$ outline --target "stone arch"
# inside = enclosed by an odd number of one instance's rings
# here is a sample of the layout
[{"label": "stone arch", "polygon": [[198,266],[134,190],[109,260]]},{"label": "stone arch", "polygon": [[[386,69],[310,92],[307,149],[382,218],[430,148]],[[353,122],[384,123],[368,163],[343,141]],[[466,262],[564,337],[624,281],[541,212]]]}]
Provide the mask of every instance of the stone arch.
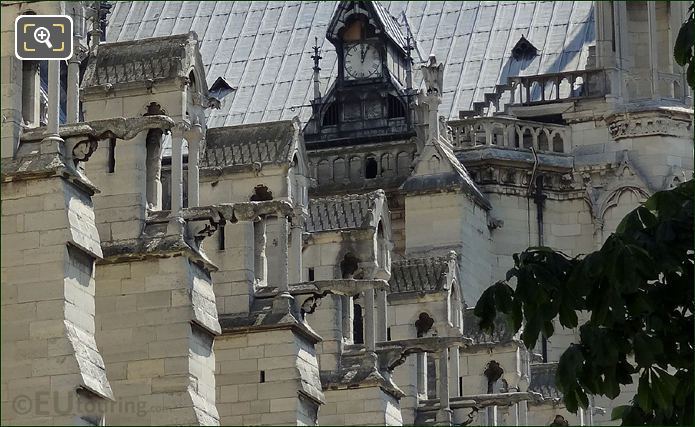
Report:
[{"label": "stone arch", "polygon": [[541,151],[550,151],[549,137],[548,133],[545,129],[541,129],[538,135],[538,150]]},{"label": "stone arch", "polygon": [[411,163],[412,162],[410,153],[406,152],[399,152],[397,155],[397,172],[398,176],[410,175]]},{"label": "stone arch", "polygon": [[347,176],[347,165],[345,159],[341,157],[337,157],[337,158],[333,160],[333,178],[336,183],[340,183],[346,180]]},{"label": "stone arch", "polygon": [[361,157],[356,156],[352,156],[349,160],[349,177],[351,182],[357,182],[361,179],[362,175],[361,167],[362,161]]},{"label": "stone arch", "polygon": [[370,154],[365,158],[364,171],[364,175],[365,179],[373,179],[379,177],[379,165],[376,156]]},{"label": "stone arch", "polygon": [[562,133],[558,131],[557,131],[553,133],[552,140],[552,150],[553,152],[562,153],[564,152],[564,141]]},{"label": "stone arch", "polygon": [[381,156],[381,168],[380,172],[382,176],[390,176],[394,175],[394,167],[391,153],[383,153]]},{"label": "stone arch", "polygon": [[332,176],[330,164],[327,159],[323,159],[318,162],[317,167],[317,179],[319,184],[326,184],[331,182],[331,178]]}]

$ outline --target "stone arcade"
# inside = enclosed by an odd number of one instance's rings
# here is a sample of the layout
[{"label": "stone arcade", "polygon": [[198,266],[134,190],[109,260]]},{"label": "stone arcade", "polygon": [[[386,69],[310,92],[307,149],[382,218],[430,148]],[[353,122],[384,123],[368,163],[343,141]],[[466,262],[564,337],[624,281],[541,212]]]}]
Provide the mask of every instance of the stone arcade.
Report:
[{"label": "stone arcade", "polygon": [[[679,2],[340,2],[2,2],[2,424],[399,425],[547,425],[561,417],[573,425],[607,424],[611,408],[626,401],[634,390],[628,388],[613,402],[597,396],[578,414],[567,413],[553,379],[559,357],[578,333],[567,329],[528,350],[500,318],[494,334],[480,332],[472,308],[483,290],[503,276],[512,263],[511,255],[531,245],[547,245],[575,256],[598,248],[626,213],[652,193],[688,179],[693,174],[692,95],[670,53],[688,4]],[[67,63],[18,61],[11,50],[15,16],[30,14],[71,14],[75,23],[75,54]],[[28,396],[29,410],[16,404]]]}]

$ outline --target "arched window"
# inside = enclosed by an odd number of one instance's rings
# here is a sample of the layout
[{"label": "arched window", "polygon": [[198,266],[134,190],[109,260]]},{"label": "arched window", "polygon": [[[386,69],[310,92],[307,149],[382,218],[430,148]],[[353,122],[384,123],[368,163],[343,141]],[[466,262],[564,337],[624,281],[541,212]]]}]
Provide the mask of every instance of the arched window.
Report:
[{"label": "arched window", "polygon": [[346,164],[345,160],[340,157],[333,160],[333,167],[334,181],[338,183],[342,183],[345,179],[347,177]]},{"label": "arched window", "polygon": [[369,157],[366,159],[365,166],[365,178],[368,179],[373,179],[377,177],[378,173],[378,164],[375,158],[373,157]]}]

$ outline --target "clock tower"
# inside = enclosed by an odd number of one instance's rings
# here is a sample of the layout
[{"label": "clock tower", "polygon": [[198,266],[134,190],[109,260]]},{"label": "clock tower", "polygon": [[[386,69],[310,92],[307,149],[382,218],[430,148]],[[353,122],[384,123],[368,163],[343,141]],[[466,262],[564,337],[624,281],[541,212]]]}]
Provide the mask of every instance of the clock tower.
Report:
[{"label": "clock tower", "polygon": [[412,93],[411,84],[407,81],[410,75],[411,64],[409,39],[405,37],[398,22],[377,2],[341,1],[327,29],[327,38],[335,47],[338,59],[338,75],[336,81],[322,98],[316,89],[313,103],[313,114],[305,131],[305,138],[308,149],[371,143],[376,137],[381,141],[407,138],[415,134],[410,101]]}]

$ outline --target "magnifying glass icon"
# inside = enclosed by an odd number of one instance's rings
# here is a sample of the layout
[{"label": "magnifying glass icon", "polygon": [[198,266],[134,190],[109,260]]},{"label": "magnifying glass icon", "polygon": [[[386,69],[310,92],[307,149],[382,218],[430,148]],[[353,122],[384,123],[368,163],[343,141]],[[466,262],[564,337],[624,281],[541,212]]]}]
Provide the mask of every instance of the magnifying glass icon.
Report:
[{"label": "magnifying glass icon", "polygon": [[44,27],[39,27],[34,30],[34,31],[33,35],[36,42],[39,43],[46,44],[46,46],[50,49],[52,49],[52,45],[50,41],[50,32]]}]

